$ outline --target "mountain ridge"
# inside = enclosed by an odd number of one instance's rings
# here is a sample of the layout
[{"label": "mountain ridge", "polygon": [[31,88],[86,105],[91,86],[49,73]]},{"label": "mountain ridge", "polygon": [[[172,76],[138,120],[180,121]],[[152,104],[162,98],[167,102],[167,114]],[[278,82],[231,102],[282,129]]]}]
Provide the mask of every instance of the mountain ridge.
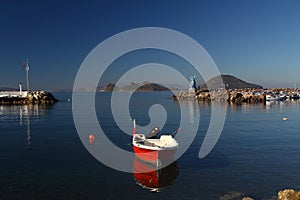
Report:
[{"label": "mountain ridge", "polygon": [[165,91],[170,91],[170,89],[162,85],[155,83],[146,82],[143,82],[139,83],[132,83],[119,88],[114,88],[116,87],[114,83],[109,83],[97,89],[98,92],[111,92],[114,90],[118,92],[126,92],[135,90],[135,92],[146,92]]},{"label": "mountain ridge", "polygon": [[[256,89],[263,89],[263,86],[256,84],[247,82],[243,80],[232,75],[221,75],[222,80],[226,90],[231,89],[243,89],[247,88]],[[218,78],[221,76],[218,76],[214,77],[208,81],[208,85],[221,85],[216,83],[219,82],[220,79]],[[200,86],[200,89],[207,89],[207,85],[206,84],[202,84],[204,85]]]}]

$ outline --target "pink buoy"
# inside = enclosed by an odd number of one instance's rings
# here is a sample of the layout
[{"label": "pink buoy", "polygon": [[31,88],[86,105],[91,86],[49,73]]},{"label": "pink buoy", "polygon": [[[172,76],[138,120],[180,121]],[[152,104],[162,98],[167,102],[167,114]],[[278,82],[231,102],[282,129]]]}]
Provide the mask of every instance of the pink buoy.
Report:
[{"label": "pink buoy", "polygon": [[94,143],[95,139],[94,135],[92,134],[90,134],[89,137],[89,141],[92,145]]}]

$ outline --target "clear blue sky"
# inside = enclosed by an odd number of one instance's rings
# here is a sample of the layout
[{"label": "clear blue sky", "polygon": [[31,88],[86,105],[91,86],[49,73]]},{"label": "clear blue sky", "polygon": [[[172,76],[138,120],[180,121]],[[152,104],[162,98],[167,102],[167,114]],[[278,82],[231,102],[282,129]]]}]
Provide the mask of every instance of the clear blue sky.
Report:
[{"label": "clear blue sky", "polygon": [[10,1],[1,1],[0,12],[0,86],[17,87],[20,81],[24,83],[25,74],[20,65],[25,58],[30,58],[30,81],[33,89],[42,89],[51,90],[72,88],[76,73],[81,63],[90,51],[102,41],[111,36],[125,30],[140,27],[152,26],[169,28],[185,33],[200,43],[212,57],[223,74],[232,74],[247,81],[261,84],[265,87],[293,87],[295,83],[300,84],[300,1],[267,0],[235,1],[230,0],[224,1],[209,0],[205,1],[121,1]]}]

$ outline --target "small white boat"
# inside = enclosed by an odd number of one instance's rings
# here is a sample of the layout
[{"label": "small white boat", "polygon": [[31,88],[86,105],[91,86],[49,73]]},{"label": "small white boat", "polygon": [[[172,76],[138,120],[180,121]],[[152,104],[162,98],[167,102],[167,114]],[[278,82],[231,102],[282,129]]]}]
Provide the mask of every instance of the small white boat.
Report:
[{"label": "small white boat", "polygon": [[174,137],[179,130],[177,130],[171,134],[167,134],[167,135],[164,134],[160,135],[160,131],[157,127],[153,129],[147,137],[143,134],[139,133],[137,133],[135,120],[133,120],[134,126],[132,141],[132,143],[135,155],[140,159],[147,162],[154,163],[158,166],[160,162],[166,162],[171,161],[178,148],[178,144]]},{"label": "small white boat", "polygon": [[269,95],[270,94],[266,95],[266,101],[283,101],[285,98],[285,96],[281,96]]},{"label": "small white boat", "polygon": [[291,95],[291,99],[299,99],[300,97],[298,93],[295,93]]}]

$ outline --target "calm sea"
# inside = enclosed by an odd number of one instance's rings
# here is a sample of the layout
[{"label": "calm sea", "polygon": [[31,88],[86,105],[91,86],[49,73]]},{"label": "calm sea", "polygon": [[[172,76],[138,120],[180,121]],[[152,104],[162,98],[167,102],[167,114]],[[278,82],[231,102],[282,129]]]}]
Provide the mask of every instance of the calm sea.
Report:
[{"label": "calm sea", "polygon": [[[180,159],[167,168],[160,170],[153,174],[144,174],[140,175],[121,172],[110,168],[97,161],[85,148],[81,142],[75,128],[72,115],[72,102],[66,100],[71,98],[72,93],[53,93],[61,101],[52,106],[0,106],[0,199],[132,199],[202,199],[206,200],[225,199],[239,199],[242,195],[251,196],[257,199],[270,199],[277,194],[278,190],[287,188],[300,189],[300,122],[300,102],[294,101],[275,102],[271,104],[240,105],[220,104],[227,107],[227,115],[223,131],[219,140],[212,152],[205,158],[199,159],[198,154],[210,120],[211,104],[205,103],[186,102],[182,109],[188,109],[189,116],[185,116],[187,120],[193,120],[196,115],[200,115],[200,125],[196,138],[190,147]],[[160,92],[156,93],[134,93],[129,106],[131,116],[135,117],[141,126],[147,125],[150,121],[148,111],[152,104],[162,104],[167,112],[167,121],[163,131],[172,132],[177,128],[180,121],[180,108],[177,102],[169,99],[171,93]],[[131,150],[129,135],[123,133],[117,126],[110,111],[110,93],[97,93],[96,98],[96,108],[99,121],[108,137],[117,145],[126,150]],[[152,191],[146,187],[149,182],[164,187],[158,192]],[[146,164],[135,160],[132,167],[142,166]],[[130,119],[124,119],[124,123],[131,125]],[[195,112],[195,106],[199,105],[200,113]],[[188,133],[179,132],[177,136]],[[284,122],[283,117],[289,119]]]}]

